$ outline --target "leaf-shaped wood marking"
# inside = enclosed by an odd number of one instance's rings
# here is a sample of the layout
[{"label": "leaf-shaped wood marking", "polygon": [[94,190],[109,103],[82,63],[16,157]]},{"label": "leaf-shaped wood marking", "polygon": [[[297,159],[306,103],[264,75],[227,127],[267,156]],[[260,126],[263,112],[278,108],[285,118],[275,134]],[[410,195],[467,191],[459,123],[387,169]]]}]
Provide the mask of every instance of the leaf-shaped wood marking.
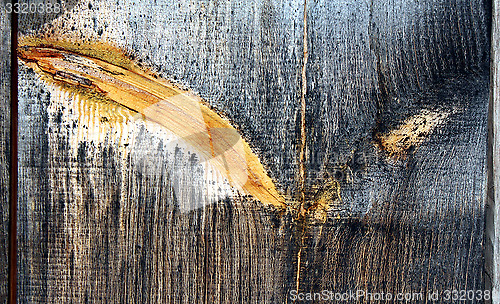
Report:
[{"label": "leaf-shaped wood marking", "polygon": [[170,130],[190,145],[214,166],[235,187],[244,193],[251,195],[263,203],[282,208],[286,206],[284,198],[278,191],[257,157],[231,124],[204,104],[202,99],[188,90],[182,89],[172,83],[154,76],[133,65],[116,49],[108,47],[106,52],[89,48],[85,51],[79,52],[79,46],[66,42],[56,44],[34,39],[21,39],[18,51],[18,58],[41,75],[46,80],[75,91],[85,97],[110,100],[138,113]]}]

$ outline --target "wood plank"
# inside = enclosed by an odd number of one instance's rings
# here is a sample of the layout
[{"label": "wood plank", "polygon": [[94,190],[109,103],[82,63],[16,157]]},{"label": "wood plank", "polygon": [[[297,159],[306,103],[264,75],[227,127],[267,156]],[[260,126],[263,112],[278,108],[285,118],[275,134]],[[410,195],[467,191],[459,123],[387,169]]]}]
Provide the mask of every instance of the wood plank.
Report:
[{"label": "wood plank", "polygon": [[10,36],[11,28],[10,17],[3,8],[0,11],[0,24],[2,45],[0,47],[0,128],[0,221],[0,303],[7,303],[8,291],[8,242],[9,238],[8,234],[9,228],[9,187],[10,141],[10,52]]},{"label": "wood plank", "polygon": [[[137,61],[193,90],[238,127],[292,206],[285,214],[244,197],[239,197],[219,175],[181,144],[175,136],[136,116],[124,125],[100,104],[85,101],[44,83],[26,66],[20,68],[21,109],[19,242],[20,246],[19,301],[33,303],[83,301],[179,303],[291,302],[290,292],[298,287],[301,292],[368,290],[374,292],[415,292],[423,294],[448,289],[484,289],[483,254],[489,51],[489,10],[486,1],[450,0],[354,2],[348,1],[266,1],[251,0],[235,3],[215,1],[183,1],[172,3],[94,0],[76,4],[61,15],[21,16],[22,34],[47,35],[58,38],[108,41],[132,53]],[[299,150],[305,151],[305,180],[299,180]],[[302,182],[305,186],[302,213],[295,210]],[[331,204],[326,215],[318,207],[318,196]],[[307,114],[301,119],[301,100]],[[339,196],[332,185],[340,185]],[[303,134],[306,146],[299,146]],[[306,42],[308,54],[302,53]]]},{"label": "wood plank", "polygon": [[496,0],[492,1],[492,15],[491,40],[492,44],[491,51],[490,97],[489,119],[488,162],[488,196],[486,213],[485,246],[485,266],[487,277],[487,286],[493,291],[494,299],[491,303],[500,303],[500,271],[499,267],[500,263],[500,244],[497,237],[500,233],[500,214],[499,210],[500,180],[499,172],[500,164],[500,156],[498,152],[500,148],[499,134],[500,126],[500,68],[499,64],[500,60],[499,54],[500,46],[500,2]]},{"label": "wood plank", "polygon": [[[481,1],[408,1],[332,2],[308,0],[309,36],[308,90],[309,156],[308,172],[311,189],[326,176],[336,176],[341,180],[340,194],[342,201],[324,225],[317,225],[306,234],[307,255],[302,257],[304,263],[301,289],[308,292],[331,290],[342,292],[359,289],[370,292],[389,293],[411,292],[426,295],[435,291],[454,290],[483,290],[483,233],[484,221],[489,49],[489,7]],[[403,144],[400,136],[413,144]],[[360,302],[370,302],[366,297]]]},{"label": "wood plank", "polygon": [[[32,303],[101,301],[135,303],[231,303],[251,300],[266,303],[278,302],[284,299],[293,282],[293,244],[290,216],[280,217],[276,212],[248,199],[226,198],[227,186],[215,176],[212,181],[205,178],[204,165],[184,149],[176,149],[175,137],[139,119],[126,125],[94,123],[100,112],[85,108],[86,104],[58,94],[49,88],[29,69],[22,67],[20,71],[21,103],[25,109],[20,123],[23,134],[21,148],[20,256],[19,301]],[[294,17],[302,12],[299,3],[250,1],[218,4],[212,1],[163,3],[122,1],[115,3],[92,1],[75,7],[71,13],[47,22],[49,30],[55,29],[54,35],[92,36],[115,43],[132,52],[160,73],[194,89],[213,106],[235,122],[283,189],[295,187],[295,166],[290,166],[296,154],[293,141],[295,101],[298,97],[296,82],[300,57],[300,20]],[[23,33],[38,32],[40,20],[26,17],[20,21]]]}]

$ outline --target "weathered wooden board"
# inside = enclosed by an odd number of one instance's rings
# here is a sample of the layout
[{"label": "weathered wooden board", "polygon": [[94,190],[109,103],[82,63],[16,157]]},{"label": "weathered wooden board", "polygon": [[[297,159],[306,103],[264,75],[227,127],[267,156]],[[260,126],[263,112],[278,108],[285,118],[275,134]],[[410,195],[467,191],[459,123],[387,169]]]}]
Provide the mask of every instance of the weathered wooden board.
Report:
[{"label": "weathered wooden board", "polygon": [[[197,91],[209,104],[229,118],[253,147],[283,193],[290,198],[299,197],[299,157],[301,130],[305,129],[305,196],[308,202],[331,179],[339,182],[341,199],[329,210],[327,219],[299,216],[294,210],[282,214],[249,199],[235,196],[227,184],[186,148],[176,148],[176,137],[138,118],[126,124],[107,122],[99,104],[86,102],[43,83],[31,69],[20,66],[19,302],[23,303],[68,302],[184,303],[291,302],[290,292],[298,287],[301,292],[368,290],[372,292],[427,292],[484,288],[483,254],[490,17],[489,1],[442,0],[410,1],[237,1],[180,1],[172,2],[94,1],[74,3],[61,15],[23,15],[20,22],[21,33],[113,42],[161,75]],[[403,124],[417,128],[405,131],[407,142],[392,143]],[[301,95],[306,106],[305,126],[301,125]]]},{"label": "weathered wooden board", "polygon": [[[308,98],[310,135],[308,145],[311,162],[308,171],[314,180],[328,174],[336,174],[343,178],[341,185],[342,204],[339,208],[352,216],[344,222],[333,219],[310,231],[303,287],[308,291],[333,290],[341,292],[360,289],[376,292],[413,292],[425,295],[435,291],[483,289],[483,238],[484,216],[489,57],[489,4],[481,1],[391,1],[356,2],[344,1],[310,1],[308,7],[309,29]],[[444,113],[445,117],[418,148],[397,160],[388,156],[373,144],[377,134],[395,128],[408,118],[426,111]]]},{"label": "weathered wooden board", "polygon": [[496,0],[493,3],[492,13],[491,40],[492,45],[491,52],[490,98],[489,116],[488,164],[488,193],[486,209],[485,250],[485,267],[487,275],[486,280],[487,288],[491,288],[496,299],[491,303],[500,303],[500,244],[498,236],[500,235],[500,214],[499,210],[500,178],[499,172],[500,164],[500,131],[500,59],[499,55],[500,45],[500,2]]},{"label": "weathered wooden board", "polygon": [[9,151],[10,123],[10,37],[10,19],[3,8],[0,11],[0,27],[1,31],[0,35],[2,42],[0,49],[0,137],[0,302],[7,303],[8,285],[8,240],[9,218],[9,171],[10,155]]},{"label": "weathered wooden board", "polygon": [[[227,200],[223,194],[218,202],[210,204],[206,188],[216,194],[224,184],[209,185],[203,177],[203,166],[184,150],[175,149],[175,141],[161,130],[153,131],[141,122],[129,123],[124,131],[119,126],[93,123],[98,111],[84,110],[85,105],[51,91],[28,69],[20,67],[20,79],[21,95],[21,113],[19,244],[20,248],[19,299],[21,303],[104,301],[126,303],[231,303],[249,300],[266,303],[281,302],[292,287],[294,274],[293,241],[290,230],[290,217],[279,218],[273,210],[262,209],[260,204],[245,200]],[[56,34],[103,37],[129,50],[165,75],[175,77],[182,83],[195,90],[234,120],[257,150],[283,188],[294,186],[294,166],[290,165],[296,154],[293,141],[297,88],[300,61],[301,7],[298,3],[262,3],[255,1],[231,3],[200,2],[142,3],[93,1],[82,3],[56,21]],[[28,17],[21,19],[20,29],[24,32],[40,30]]]}]

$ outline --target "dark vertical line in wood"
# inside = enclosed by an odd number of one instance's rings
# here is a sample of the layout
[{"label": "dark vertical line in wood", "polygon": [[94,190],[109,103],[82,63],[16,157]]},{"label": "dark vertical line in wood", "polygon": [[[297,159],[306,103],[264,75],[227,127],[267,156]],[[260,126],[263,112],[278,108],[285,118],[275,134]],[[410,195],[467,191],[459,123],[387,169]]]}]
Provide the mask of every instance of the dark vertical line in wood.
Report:
[{"label": "dark vertical line in wood", "polygon": [[[493,155],[494,125],[493,121],[494,89],[494,67],[493,56],[494,52],[492,51],[490,86],[490,97],[488,109],[488,134],[487,157],[487,179],[485,213],[485,231],[484,236],[485,240],[484,245],[485,272],[484,281],[485,290],[489,290],[493,287],[494,273],[494,244],[492,243],[495,238],[495,206],[493,198],[494,198],[494,178]],[[485,301],[485,303],[492,303],[492,301]]]},{"label": "dark vertical line in wood", "polygon": [[206,225],[204,228],[204,233],[203,237],[204,241],[204,251],[203,264],[204,262],[203,269],[203,299],[202,303],[206,304],[209,303],[208,300],[208,289],[209,267],[209,261],[208,257],[209,243],[208,245],[209,239],[209,234],[210,224],[207,218],[209,215],[208,211],[207,213],[207,208],[206,206],[204,211],[205,213],[205,219],[204,224]]},{"label": "dark vertical line in wood", "polygon": [[11,92],[10,105],[10,174],[9,197],[9,275],[8,279],[9,289],[9,294],[8,303],[16,303],[17,291],[17,201],[18,179],[18,146],[17,148],[18,140],[18,72],[17,49],[18,16],[14,9],[17,0],[12,0],[13,8],[11,15],[11,68],[10,72],[11,82],[10,88]]},{"label": "dark vertical line in wood", "polygon": [[377,139],[377,133],[382,131],[383,120],[382,113],[383,115],[384,102],[388,101],[389,93],[388,89],[386,85],[386,81],[385,76],[382,70],[382,66],[380,52],[379,39],[378,35],[373,18],[374,11],[373,10],[374,3],[373,0],[370,2],[369,13],[369,23],[368,27],[369,45],[370,49],[373,53],[375,57],[376,70],[377,76],[377,82],[379,90],[379,96],[376,101],[377,109],[375,119],[376,125],[374,129],[374,138]]}]

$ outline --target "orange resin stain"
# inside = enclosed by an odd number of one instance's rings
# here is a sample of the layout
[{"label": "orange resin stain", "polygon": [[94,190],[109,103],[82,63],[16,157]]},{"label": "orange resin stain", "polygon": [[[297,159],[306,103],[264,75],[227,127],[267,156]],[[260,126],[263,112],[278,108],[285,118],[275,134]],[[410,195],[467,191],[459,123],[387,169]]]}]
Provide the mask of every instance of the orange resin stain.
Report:
[{"label": "orange resin stain", "polygon": [[51,41],[35,38],[20,39],[18,58],[41,75],[48,82],[55,84],[79,95],[84,99],[125,108],[161,125],[183,139],[205,158],[229,181],[232,186],[264,203],[273,205],[281,209],[286,207],[284,196],[280,194],[258,158],[247,143],[230,123],[208,107],[201,98],[190,91],[183,89],[168,81],[159,78],[137,66],[121,50],[105,44],[81,45],[63,41]]}]

